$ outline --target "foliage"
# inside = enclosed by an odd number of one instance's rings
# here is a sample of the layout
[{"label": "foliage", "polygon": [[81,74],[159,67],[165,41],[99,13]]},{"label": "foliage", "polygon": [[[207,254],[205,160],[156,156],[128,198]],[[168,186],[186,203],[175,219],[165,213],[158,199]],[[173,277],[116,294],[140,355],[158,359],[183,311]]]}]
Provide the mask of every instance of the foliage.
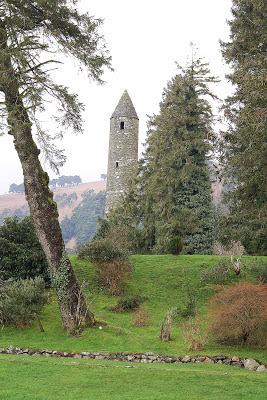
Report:
[{"label": "foliage", "polygon": [[201,272],[201,282],[205,283],[206,284],[216,284],[221,285],[225,283],[226,281],[226,277],[229,270],[229,260],[223,258],[219,260],[219,261],[214,267],[206,269]]},{"label": "foliage", "polygon": [[244,247],[240,241],[232,241],[226,246],[221,243],[217,241],[214,244],[213,250],[213,254],[215,255],[232,256],[238,256],[236,255],[242,256],[244,253]]},{"label": "foliage", "polygon": [[216,81],[210,74],[207,64],[203,64],[199,58],[185,68],[181,68],[178,74],[169,82],[164,90],[159,114],[149,118],[145,153],[140,161],[137,174],[130,183],[123,205],[115,210],[114,225],[119,221],[124,226],[131,229],[133,233],[130,239],[134,248],[138,245],[141,252],[154,251],[154,253],[168,253],[172,238],[181,237],[188,253],[207,253],[211,252],[214,236],[214,211],[212,206],[210,173],[208,165],[208,154],[212,147],[213,132],[211,127],[213,119],[210,105],[206,97],[215,98],[209,89],[208,84]]},{"label": "foliage", "polygon": [[194,317],[189,317],[188,321],[182,324],[181,329],[186,342],[189,342],[190,345],[189,350],[199,351],[204,350],[204,347],[207,336],[207,333],[203,333],[203,330],[201,326],[201,322],[199,317],[197,313]]},{"label": "foliage", "polygon": [[[61,64],[61,57],[73,58],[87,72],[88,76],[99,83],[104,83],[101,79],[105,67],[111,68],[109,55],[106,50],[103,38],[98,32],[98,28],[102,21],[89,16],[88,13],[81,14],[76,7],[77,0],[27,0],[21,1],[5,0],[0,3],[0,41],[1,45],[0,58],[0,124],[13,138],[13,142],[23,170],[26,197],[37,234],[49,264],[55,273],[60,266],[60,261],[65,248],[59,223],[56,204],[53,200],[53,194],[49,189],[49,177],[43,169],[39,159],[40,151],[32,138],[35,132],[43,155],[53,169],[58,171],[58,167],[63,165],[66,157],[51,140],[62,137],[69,128],[76,133],[82,132],[82,112],[84,108],[75,94],[70,93],[68,88],[53,80],[53,71],[57,65]],[[67,328],[76,318],[77,303],[80,295],[80,288],[69,260],[68,262],[68,281],[65,289],[72,292],[68,304],[58,302],[62,317],[63,326]],[[46,106],[52,102],[53,106],[49,110],[56,110],[55,115],[50,115],[54,122],[53,135],[49,134],[38,118],[46,110]],[[87,313],[87,307],[83,307],[84,313]]]},{"label": "foliage", "polygon": [[87,241],[92,239],[94,235],[97,228],[97,222],[99,217],[103,218],[104,214],[105,202],[105,192],[100,192],[96,194],[91,190],[82,194],[83,199],[81,203],[73,210],[73,213],[70,219],[66,217],[61,223],[62,234],[65,242],[68,242],[71,238],[75,237],[77,246],[83,245]]},{"label": "foliage", "polygon": [[139,294],[125,296],[120,298],[115,306],[111,307],[110,308],[111,311],[116,312],[133,311],[139,309],[140,305],[145,301],[147,300],[147,296],[142,296],[138,293]]},{"label": "foliage", "polygon": [[[55,128],[63,127],[62,131],[55,129],[55,137],[61,137],[68,127],[72,127],[77,132],[81,131],[81,113],[83,106],[77,99],[77,95],[69,93],[68,88],[53,81],[51,71],[60,63],[58,59],[60,53],[72,57],[78,61],[81,68],[85,67],[90,78],[102,83],[101,77],[104,67],[110,68],[110,61],[103,37],[99,34],[98,29],[103,20],[93,18],[86,13],[81,15],[73,5],[77,2],[62,0],[53,0],[49,1],[38,0],[34,2],[27,0],[22,2],[6,0],[1,3],[0,11],[1,33],[3,40],[4,57],[0,61],[2,65],[12,65],[11,76],[17,78],[12,80],[7,73],[3,77],[6,81],[1,86],[1,91],[6,95],[7,84],[11,90],[20,88],[20,92],[26,107],[25,111],[35,125],[39,142],[45,155],[50,160],[51,166],[55,169],[64,162],[65,158],[61,152],[51,142],[52,137],[42,129],[40,122],[37,118],[37,111],[44,112],[48,97],[52,98],[58,102],[57,114],[52,117],[55,121]],[[6,119],[6,110],[10,113],[11,109],[5,110],[7,103],[1,102],[2,117]],[[3,39],[8,36],[8,43]]]},{"label": "foliage", "polygon": [[107,238],[119,244],[123,248],[132,253],[135,253],[139,251],[141,247],[139,240],[140,238],[139,231],[135,228],[127,224],[125,220],[121,219],[120,212],[120,205],[113,213],[112,209],[109,213],[108,220],[104,219],[98,218],[98,227],[96,232],[92,240],[96,240],[102,238]]},{"label": "foliage", "polygon": [[24,183],[20,184],[21,185],[17,185],[14,183],[10,185],[9,189],[9,193],[25,193],[25,190]]},{"label": "foliage", "polygon": [[45,283],[41,277],[37,277],[33,279],[25,279],[27,280],[20,279],[16,281],[2,281],[0,287],[0,320],[2,324],[13,324],[17,327],[22,328],[30,324],[30,323],[41,310],[48,301],[49,296],[47,292],[45,292]]},{"label": "foliage", "polygon": [[30,215],[29,207],[26,205],[18,209],[14,210],[9,209],[5,208],[3,212],[0,215],[0,226],[3,225],[5,219],[11,217],[15,217],[15,216],[22,220],[23,219],[28,216]]},{"label": "foliage", "polygon": [[75,192],[68,195],[65,193],[64,193],[61,195],[56,195],[54,198],[58,205],[61,205],[59,206],[64,207],[71,204],[72,202],[77,200],[78,198],[76,193]]},{"label": "foliage", "polygon": [[259,271],[258,276],[258,280],[261,281],[263,282],[261,283],[267,284],[267,264],[266,262],[265,267],[263,270]]},{"label": "foliage", "polygon": [[85,243],[85,245],[81,246],[78,253],[78,258],[91,260],[94,264],[103,281],[103,284],[109,288],[112,294],[121,294],[126,280],[133,270],[133,266],[130,262],[128,252],[121,248],[119,244],[110,239],[105,238]]},{"label": "foliage", "polygon": [[230,65],[232,72],[227,76],[234,86],[234,93],[225,100],[224,107],[224,114],[228,125],[222,134],[221,147],[221,164],[223,168],[224,183],[231,186],[231,190],[226,192],[224,198],[230,214],[222,220],[221,235],[223,241],[240,240],[249,254],[257,253],[262,254],[266,253],[266,140],[266,17],[266,5],[264,0],[234,0],[232,9],[233,19],[228,22],[231,30],[230,41],[222,44],[222,51],[225,61]]},{"label": "foliage", "polygon": [[232,255],[231,258],[221,258],[217,264],[213,267],[209,269],[202,271],[201,276],[201,282],[208,284],[225,284],[227,279],[228,272],[232,271],[237,276],[244,275],[246,270],[251,267],[248,266],[246,261],[241,261],[242,257],[234,259]]},{"label": "foliage", "polygon": [[267,286],[261,283],[256,285],[246,282],[242,282],[235,286],[226,287],[220,292],[211,298],[210,303],[212,308],[210,312],[211,320],[211,330],[214,335],[219,341],[230,344],[238,343],[242,342],[248,345],[256,345],[261,346],[266,344],[267,310]]},{"label": "foliage", "polygon": [[16,216],[12,218],[11,217],[4,220],[4,224],[0,228],[0,275],[4,280],[11,279],[19,279],[34,278],[38,276],[42,277],[48,285],[50,282],[50,276],[47,262],[34,228],[31,218],[27,217],[20,221]]},{"label": "foliage", "polygon": [[182,287],[183,291],[183,300],[182,304],[179,305],[174,308],[177,317],[178,316],[187,317],[194,316],[196,311],[197,295],[193,285],[186,273],[183,270],[183,283]]},{"label": "foliage", "polygon": [[81,246],[79,250],[78,257],[84,259],[90,260],[95,263],[111,262],[116,261],[127,262],[129,258],[129,254],[116,243],[109,239],[100,239],[85,243],[85,245]]},{"label": "foliage", "polygon": [[78,185],[78,184],[82,183],[82,179],[78,175],[72,176],[65,176],[63,175],[56,179],[53,179],[49,181],[49,186],[53,186],[54,187],[59,186],[63,187],[68,186]]},{"label": "foliage", "polygon": [[170,239],[170,241],[169,250],[171,254],[179,255],[182,250],[183,245],[182,243],[182,239],[179,237],[174,237]]}]

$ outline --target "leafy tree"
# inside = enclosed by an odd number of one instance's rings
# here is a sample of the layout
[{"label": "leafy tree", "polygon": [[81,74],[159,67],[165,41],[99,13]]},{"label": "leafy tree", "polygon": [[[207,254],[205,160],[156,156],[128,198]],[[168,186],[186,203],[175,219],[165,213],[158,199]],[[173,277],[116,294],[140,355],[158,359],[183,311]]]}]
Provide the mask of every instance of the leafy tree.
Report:
[{"label": "leafy tree", "polygon": [[0,227],[0,277],[5,280],[10,279],[16,280],[20,279],[33,278],[40,276],[45,280],[46,284],[50,284],[50,275],[47,262],[39,241],[34,229],[34,226],[30,217],[26,217],[21,222],[16,215],[15,217],[5,218],[3,226]]},{"label": "leafy tree", "polygon": [[101,75],[105,66],[110,67],[110,58],[107,54],[104,43],[98,32],[101,21],[93,18],[86,14],[80,14],[75,7],[77,0],[3,0],[0,4],[0,72],[1,114],[8,126],[8,131],[13,137],[14,145],[22,166],[24,177],[25,192],[36,231],[50,266],[52,267],[57,289],[58,300],[64,327],[72,330],[77,321],[77,304],[82,304],[81,314],[85,314],[84,323],[93,323],[93,318],[87,309],[85,298],[81,297],[81,291],[71,265],[65,254],[65,250],[58,218],[57,208],[52,193],[48,188],[49,180],[38,159],[40,152],[33,139],[32,131],[35,126],[39,142],[52,167],[56,168],[64,162],[63,154],[55,148],[49,135],[43,131],[38,118],[38,112],[44,112],[47,99],[54,99],[58,103],[57,115],[53,117],[56,125],[62,126],[63,130],[56,134],[62,134],[69,126],[76,132],[81,132],[81,112],[83,108],[76,95],[69,93],[68,88],[54,82],[50,71],[58,64],[57,53],[74,58],[87,70],[90,77],[101,83]]},{"label": "leafy tree", "polygon": [[49,186],[56,187],[56,186],[60,186],[64,187],[65,185],[69,185],[69,186],[73,185],[77,185],[83,182],[79,175],[71,176],[67,176],[63,175],[56,179],[53,179],[49,181]]},{"label": "leafy tree", "polygon": [[143,160],[141,161],[138,174],[129,185],[128,194],[121,208],[115,211],[116,224],[120,219],[127,226],[131,226],[136,232],[136,242],[143,242],[148,250],[152,248],[158,252],[169,252],[171,238],[181,237],[188,251],[195,253],[207,253],[211,251],[213,240],[213,208],[212,203],[210,173],[207,161],[207,155],[212,148],[211,143],[213,136],[211,125],[213,121],[211,107],[205,97],[210,96],[214,98],[208,87],[208,83],[217,81],[209,73],[207,66],[198,59],[184,69],[180,67],[180,72],[170,81],[164,91],[159,114],[150,118],[148,125],[148,136]]},{"label": "leafy tree", "polygon": [[221,149],[222,153],[221,162],[224,167],[224,178],[231,188],[225,195],[225,200],[228,206],[229,214],[224,220],[222,236],[227,235],[229,239],[241,240],[249,253],[266,253],[266,189],[267,185],[266,178],[266,48],[266,0],[233,0],[232,14],[233,18],[229,23],[231,31],[230,41],[222,44],[222,52],[225,60],[231,66],[232,72],[227,76],[234,86],[235,90],[233,95],[227,98],[224,105],[224,114],[229,125],[221,140]]},{"label": "leafy tree", "polygon": [[25,191],[24,185],[23,183],[19,185],[17,185],[14,183],[10,185],[9,189],[9,193],[24,193]]}]

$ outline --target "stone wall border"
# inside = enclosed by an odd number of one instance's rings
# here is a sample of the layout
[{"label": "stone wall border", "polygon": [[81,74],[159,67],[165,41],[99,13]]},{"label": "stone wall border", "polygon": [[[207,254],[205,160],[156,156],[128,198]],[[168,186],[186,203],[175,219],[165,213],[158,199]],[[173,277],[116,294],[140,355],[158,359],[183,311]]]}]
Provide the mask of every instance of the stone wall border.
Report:
[{"label": "stone wall border", "polygon": [[199,355],[171,356],[152,352],[138,353],[118,352],[120,353],[100,352],[90,352],[86,351],[78,352],[65,352],[54,350],[43,349],[37,350],[27,348],[15,347],[11,345],[0,349],[0,354],[28,355],[33,356],[52,357],[59,358],[88,359],[118,361],[144,363],[155,363],[168,364],[172,363],[176,364],[185,363],[195,363],[222,364],[246,369],[258,372],[267,372],[266,365],[260,364],[257,360],[250,358],[231,357],[222,355],[211,356]]}]

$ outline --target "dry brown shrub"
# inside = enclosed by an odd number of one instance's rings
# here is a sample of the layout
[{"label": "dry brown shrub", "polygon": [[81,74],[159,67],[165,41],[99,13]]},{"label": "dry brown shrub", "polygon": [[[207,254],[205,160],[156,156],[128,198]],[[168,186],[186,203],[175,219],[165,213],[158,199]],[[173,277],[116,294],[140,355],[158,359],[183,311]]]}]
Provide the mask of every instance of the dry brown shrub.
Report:
[{"label": "dry brown shrub", "polygon": [[101,275],[104,285],[108,287],[113,295],[118,295],[122,294],[124,284],[128,277],[132,272],[133,268],[130,264],[119,261],[112,262],[104,262],[96,266],[97,271]]},{"label": "dry brown shrub", "polygon": [[181,325],[182,334],[185,340],[185,341],[190,343],[190,347],[189,350],[194,350],[199,351],[204,349],[205,342],[207,337],[207,333],[208,332],[204,333],[201,326],[201,322],[197,314],[196,313],[195,317],[189,317],[189,321]]},{"label": "dry brown shrub", "polygon": [[246,282],[242,282],[235,286],[225,287],[210,299],[210,304],[212,308],[209,313],[211,320],[211,331],[217,339],[223,343],[232,344],[242,342],[249,345],[266,346],[267,309],[267,285],[261,283],[256,285]]},{"label": "dry brown shrub", "polygon": [[169,308],[167,312],[162,321],[161,325],[161,329],[159,339],[162,341],[166,342],[171,340],[171,331],[174,320],[176,316],[176,308]]},{"label": "dry brown shrub", "polygon": [[139,307],[134,313],[133,315],[134,319],[133,324],[134,326],[143,327],[147,327],[148,325],[152,320],[152,318],[150,312],[143,307]]}]

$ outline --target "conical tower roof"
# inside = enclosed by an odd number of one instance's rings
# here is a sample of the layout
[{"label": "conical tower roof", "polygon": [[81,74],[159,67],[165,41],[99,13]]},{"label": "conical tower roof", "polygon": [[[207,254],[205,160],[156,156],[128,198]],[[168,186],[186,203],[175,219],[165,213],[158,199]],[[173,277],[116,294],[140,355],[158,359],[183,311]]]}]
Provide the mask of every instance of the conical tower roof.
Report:
[{"label": "conical tower roof", "polygon": [[131,99],[127,91],[128,90],[125,90],[121,97],[119,102],[114,111],[111,117],[111,118],[118,117],[133,117],[138,118],[136,111],[134,107]]}]

